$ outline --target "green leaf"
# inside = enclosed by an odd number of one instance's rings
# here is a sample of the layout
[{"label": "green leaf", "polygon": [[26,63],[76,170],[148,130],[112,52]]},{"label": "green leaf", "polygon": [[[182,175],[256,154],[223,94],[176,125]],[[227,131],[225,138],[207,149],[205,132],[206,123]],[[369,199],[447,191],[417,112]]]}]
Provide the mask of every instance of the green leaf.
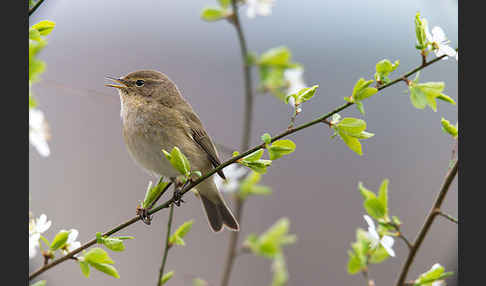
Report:
[{"label": "green leaf", "polygon": [[45,36],[51,33],[51,32],[55,26],[56,25],[55,22],[47,20],[44,20],[32,26],[31,28],[39,31],[40,35]]},{"label": "green leaf", "polygon": [[415,90],[416,96],[418,96],[420,101],[418,107],[412,100],[412,102],[416,108],[420,108],[423,104],[425,97],[425,101],[434,111],[437,111],[436,102],[436,98],[440,96],[445,86],[444,82],[425,82],[427,83],[413,84],[410,85],[411,91],[412,93],[412,89]]},{"label": "green leaf", "polygon": [[362,269],[363,268],[361,264],[361,262],[358,256],[354,252],[349,250],[348,252],[349,258],[347,268],[348,273],[351,275],[353,275],[359,273]]},{"label": "green leaf", "polygon": [[383,218],[385,215],[386,211],[385,207],[382,202],[379,198],[369,198],[371,199],[367,199],[364,203],[364,207],[368,214],[377,220]]},{"label": "green leaf", "polygon": [[450,97],[444,94],[440,93],[438,97],[437,95],[437,99],[439,99],[446,102],[453,104],[451,105],[456,105],[456,102]]},{"label": "green leaf", "polygon": [[192,227],[194,221],[192,220],[184,222],[171,236],[170,235],[169,242],[170,244],[183,245],[185,245],[185,243],[183,239],[182,238],[189,232]]},{"label": "green leaf", "polygon": [[36,283],[29,285],[32,286],[45,286],[46,284],[46,280],[42,280],[35,282]]},{"label": "green leaf", "polygon": [[363,120],[355,118],[347,117],[348,118],[343,118],[339,123],[335,125],[338,129],[340,131],[347,134],[348,135],[357,135],[359,134],[366,129],[366,122]]},{"label": "green leaf", "polygon": [[271,165],[272,161],[270,160],[259,159],[259,160],[251,162],[243,162],[244,165],[248,167],[254,171],[259,173],[262,174],[266,173],[267,169],[267,167]]},{"label": "green leaf", "polygon": [[286,139],[284,140],[278,140],[272,143],[272,144],[268,149],[270,159],[273,160],[277,159],[285,155],[287,155],[295,151],[296,146],[294,142],[290,140]]},{"label": "green leaf", "polygon": [[390,257],[388,253],[385,249],[380,243],[379,246],[373,252],[370,257],[369,262],[373,264],[377,264],[382,262],[386,260],[386,259]]},{"label": "green leaf", "polygon": [[254,152],[242,158],[243,161],[249,162],[253,162],[259,160],[262,156],[264,152],[264,150],[262,149],[259,150]]},{"label": "green leaf", "polygon": [[84,256],[85,261],[89,263],[89,264],[96,263],[114,264],[114,262],[109,256],[106,251],[101,248],[96,247],[88,251]]},{"label": "green leaf", "polygon": [[113,251],[122,251],[126,248],[125,247],[122,240],[118,238],[114,237],[105,237],[102,239],[102,243],[109,249]]},{"label": "green leaf", "polygon": [[170,182],[166,182],[160,181],[158,185],[152,187],[152,182],[150,181],[145,195],[144,200],[142,203],[142,208],[146,208],[151,205],[154,200],[158,197],[164,189],[169,183]]},{"label": "green leaf", "polygon": [[194,278],[193,281],[193,286],[208,286],[208,283],[204,280],[200,278]]},{"label": "green leaf", "polygon": [[452,125],[449,121],[443,118],[441,118],[441,123],[442,129],[444,132],[450,134],[455,140],[458,136],[458,130],[457,126]]},{"label": "green leaf", "polygon": [[29,28],[29,39],[31,40],[40,41],[41,39],[41,35],[39,31],[37,29]]},{"label": "green leaf", "polygon": [[247,238],[244,244],[250,248],[254,254],[262,256],[268,258],[272,259],[281,253],[281,245],[293,243],[296,241],[296,236],[288,234],[290,223],[287,218],[281,218],[276,222],[266,231],[258,237],[254,234],[250,234]]},{"label": "green leaf", "polygon": [[30,93],[29,94],[29,109],[34,108],[37,106],[37,102],[36,101]]},{"label": "green leaf", "polygon": [[381,203],[383,205],[384,211],[384,216],[386,217],[388,214],[388,187],[389,181],[388,179],[384,179],[381,184],[378,193],[378,199]]},{"label": "green leaf", "polygon": [[432,284],[429,284],[435,281],[440,280],[453,274],[451,273],[453,272],[444,272],[444,267],[437,263],[432,266],[430,270],[420,275],[419,278],[415,280],[415,284],[413,285],[426,285],[428,286]]},{"label": "green leaf", "polygon": [[374,136],[376,134],[364,131],[361,132],[361,133],[353,135],[353,137],[357,138],[358,139],[368,139]]},{"label": "green leaf", "polygon": [[339,135],[347,146],[353,151],[357,153],[357,154],[361,156],[362,154],[362,148],[361,144],[357,138],[349,136],[345,133],[338,129],[338,133]]},{"label": "green leaf", "polygon": [[256,184],[261,180],[261,174],[256,172],[252,172],[252,173],[245,177],[245,179],[241,182],[240,187],[238,194],[241,199],[245,199],[250,195],[267,195],[271,193],[271,189],[268,187]]},{"label": "green leaf", "polygon": [[90,270],[88,262],[87,262],[83,260],[78,259],[79,265],[83,274],[85,277],[89,277],[90,273]]},{"label": "green leaf", "polygon": [[261,139],[264,143],[269,144],[271,143],[271,137],[269,133],[264,133],[261,137]]},{"label": "green leaf", "polygon": [[320,86],[318,85],[313,85],[312,87],[300,89],[298,93],[298,97],[300,102],[304,102],[310,99],[314,96],[316,89]]},{"label": "green leaf", "polygon": [[355,103],[358,110],[361,114],[365,115],[364,106],[362,102],[358,101],[356,102]]},{"label": "green leaf", "polygon": [[284,46],[280,46],[270,49],[261,55],[258,61],[259,66],[260,65],[264,65],[277,66],[285,68],[289,67],[289,62],[291,58],[291,53],[289,49]]},{"label": "green leaf", "polygon": [[284,256],[280,253],[273,259],[272,268],[273,276],[272,285],[273,286],[283,286],[287,283],[288,279],[288,274]]},{"label": "green leaf", "polygon": [[400,62],[399,60],[395,61],[394,65],[387,59],[386,59],[379,61],[376,65],[376,67],[375,80],[382,83],[382,84],[386,84],[390,82],[390,80],[388,77],[389,74],[395,70],[398,66]]},{"label": "green leaf", "polygon": [[225,16],[224,10],[218,9],[220,8],[215,8],[207,7],[206,9],[205,7],[201,13],[201,18],[204,20],[209,22],[214,21],[220,20],[226,17]]},{"label": "green leaf", "polygon": [[415,22],[415,27],[417,43],[416,48],[420,50],[425,50],[427,41],[426,36],[425,29],[427,29],[427,23],[426,19],[422,18],[420,18],[420,13],[418,12],[416,13]]},{"label": "green leaf", "polygon": [[231,1],[232,0],[218,0],[219,4],[220,2],[221,7],[226,8],[230,5]]},{"label": "green leaf", "polygon": [[363,186],[362,182],[359,182],[358,185],[358,189],[362,195],[365,201],[366,200],[371,199],[376,197],[375,193],[367,189]]},{"label": "green leaf", "polygon": [[178,147],[174,147],[169,155],[167,151],[163,150],[162,150],[167,159],[168,159],[173,167],[183,175],[187,177],[190,173],[190,164],[188,160],[184,154],[182,153]]},{"label": "green leaf", "polygon": [[352,95],[351,97],[353,101],[361,101],[375,94],[378,90],[374,88],[368,86],[374,81],[372,80],[366,81],[362,78],[360,78],[355,85],[353,89]]},{"label": "green leaf", "polygon": [[50,249],[54,251],[63,247],[66,243],[67,242],[70,231],[61,230],[57,235],[56,233],[56,235],[50,246]]},{"label": "green leaf", "polygon": [[314,86],[307,88],[303,88],[296,92],[297,93],[290,94],[285,97],[285,103],[288,104],[289,102],[290,97],[294,97],[295,105],[299,105],[304,102],[305,102],[313,97],[317,88],[319,87],[318,85],[314,85]]},{"label": "green leaf", "polygon": [[173,277],[174,273],[174,271],[171,271],[163,275],[163,277],[161,279],[161,285],[163,285],[169,280]]},{"label": "green leaf", "polygon": [[418,109],[423,109],[425,108],[427,104],[427,100],[426,96],[423,92],[423,91],[417,88],[416,89],[416,84],[411,84],[410,86],[409,84],[410,95],[410,99],[413,106]]},{"label": "green leaf", "polygon": [[105,263],[101,263],[91,262],[90,265],[96,269],[108,275],[112,276],[116,278],[120,278],[119,274],[115,267],[109,264]]},{"label": "green leaf", "polygon": [[394,216],[392,216],[392,221],[395,225],[400,226],[401,224],[401,222],[398,217]]}]

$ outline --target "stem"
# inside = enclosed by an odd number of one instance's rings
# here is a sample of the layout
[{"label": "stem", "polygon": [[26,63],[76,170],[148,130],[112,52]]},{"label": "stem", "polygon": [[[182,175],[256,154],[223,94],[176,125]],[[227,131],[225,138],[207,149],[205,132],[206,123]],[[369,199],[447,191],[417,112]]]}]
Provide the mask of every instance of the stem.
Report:
[{"label": "stem", "polygon": [[455,218],[439,210],[438,212],[437,210],[437,215],[439,215],[443,217],[456,224],[458,224],[458,220]]},{"label": "stem", "polygon": [[408,247],[410,251],[413,247],[413,246],[409,240],[402,234],[400,232],[399,236],[406,244]]},{"label": "stem", "polygon": [[167,226],[167,232],[165,244],[165,248],[162,261],[161,267],[159,272],[158,281],[157,285],[160,286],[162,285],[162,279],[166,262],[169,248],[172,246],[170,245],[169,244],[169,240],[170,236],[174,210],[174,204],[171,204],[168,221]]},{"label": "stem", "polygon": [[[182,190],[182,196],[203,181],[222,169],[244,157],[265,147],[265,143],[262,143],[226,161],[191,183]],[[352,103],[346,103],[342,105],[310,122],[306,123],[294,128],[287,130],[272,138],[271,143],[289,135],[319,123],[354,104]],[[97,240],[94,238],[78,248],[70,252],[61,258],[54,260],[50,263],[29,274],[29,280],[31,280],[47,270],[69,259],[75,255],[95,244]],[[140,216],[136,216],[102,234],[104,236],[109,236],[123,229],[140,220]],[[174,198],[172,198],[167,201],[152,209],[147,214],[151,215],[170,206],[174,200]],[[444,55],[426,63],[426,65],[419,66],[405,75],[407,77],[431,64],[436,62],[447,55]],[[393,81],[378,88],[380,90],[402,81],[403,75]],[[457,168],[457,160],[455,165]]]},{"label": "stem", "polygon": [[[236,1],[231,1],[233,13],[233,20],[232,22],[236,30],[238,36],[242,60],[243,62],[243,70],[245,86],[245,102],[244,125],[241,147],[243,151],[249,148],[251,131],[252,120],[253,103],[252,84],[250,66],[248,63],[248,50],[239,17],[238,9]],[[229,242],[227,254],[221,285],[226,286],[228,285],[231,272],[237,253],[237,244],[240,231],[236,232],[231,232]],[[236,210],[235,217],[241,228],[242,224],[242,212],[244,201],[236,196],[235,199],[235,206]]]},{"label": "stem", "polygon": [[456,175],[458,171],[458,159],[453,166],[449,171],[446,176],[442,186],[436,199],[427,217],[425,222],[420,231],[416,239],[402,268],[398,281],[396,285],[400,286],[404,285],[405,280],[409,270],[414,260],[416,254],[427,234],[443,202],[451,184]]},{"label": "stem", "polygon": [[44,1],[45,0],[38,0],[34,5],[33,7],[29,9],[28,14],[28,16],[31,16]]},{"label": "stem", "polygon": [[[230,238],[227,256],[224,269],[223,276],[221,284],[223,286],[228,285],[231,272],[234,262],[234,260],[238,254],[236,250],[237,247],[238,235],[239,232],[230,232]],[[243,202],[240,198],[236,197],[236,205],[235,214],[236,218],[240,223],[240,229],[241,227],[241,219]]]}]

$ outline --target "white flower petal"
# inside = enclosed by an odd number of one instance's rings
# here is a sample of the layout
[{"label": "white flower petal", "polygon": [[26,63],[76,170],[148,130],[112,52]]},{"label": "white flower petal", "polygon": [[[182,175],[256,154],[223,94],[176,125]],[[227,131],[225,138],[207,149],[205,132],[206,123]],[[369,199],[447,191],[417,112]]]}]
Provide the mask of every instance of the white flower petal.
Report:
[{"label": "white flower petal", "polygon": [[367,223],[369,227],[373,228],[374,230],[375,228],[375,226],[373,220],[367,215],[363,215],[363,216]]},{"label": "white flower petal", "polygon": [[447,45],[441,44],[439,44],[439,51],[440,51],[444,54],[451,57],[455,57],[457,53],[454,49]]},{"label": "white flower petal", "polygon": [[435,26],[432,30],[432,36],[434,40],[434,42],[440,43],[446,41],[447,39],[444,32],[441,27]]},{"label": "white flower petal", "polygon": [[248,0],[246,1],[248,6],[247,11],[247,15],[249,18],[253,18],[257,15],[263,16],[267,16],[271,14],[271,9],[273,5],[274,0]]},{"label": "white flower petal", "polygon": [[287,90],[287,94],[291,94],[295,93],[301,89],[306,87],[306,85],[303,79],[303,69],[301,68],[295,68],[291,69],[286,69],[284,72],[284,79],[289,82],[289,86]]},{"label": "white flower petal", "polygon": [[431,271],[436,269],[442,267],[440,263],[437,263],[433,265],[430,270]]},{"label": "white flower petal", "polygon": [[71,243],[75,242],[76,239],[79,233],[78,230],[74,229],[71,229],[69,234],[68,237],[67,244],[71,244]]},{"label": "white flower petal", "polygon": [[381,244],[388,253],[390,256],[394,257],[395,255],[395,253],[392,247],[394,243],[394,239],[392,237],[384,235],[380,242]]},{"label": "white flower petal", "polygon": [[31,144],[35,147],[42,156],[49,156],[50,152],[49,148],[47,144],[47,141],[49,137],[49,132],[47,123],[45,120],[43,113],[39,110],[35,108],[31,108],[29,111],[29,140]]},{"label": "white flower petal", "polygon": [[34,258],[37,252],[37,248],[39,245],[40,234],[38,233],[34,233],[34,234],[29,236],[29,258]]},{"label": "white flower petal", "polygon": [[78,241],[76,241],[72,243],[68,246],[67,250],[68,248],[68,252],[70,252],[80,247],[81,245],[82,244]]}]

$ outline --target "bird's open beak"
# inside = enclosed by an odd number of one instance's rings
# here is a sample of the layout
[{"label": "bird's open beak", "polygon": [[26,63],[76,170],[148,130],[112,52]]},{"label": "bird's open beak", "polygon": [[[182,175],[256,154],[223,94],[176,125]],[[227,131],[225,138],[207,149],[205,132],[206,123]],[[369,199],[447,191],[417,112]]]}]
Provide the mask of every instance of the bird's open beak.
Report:
[{"label": "bird's open beak", "polygon": [[123,80],[121,79],[114,78],[112,77],[106,76],[105,78],[109,79],[115,82],[122,84],[123,85],[109,84],[105,84],[105,86],[110,87],[118,88],[119,89],[127,87]]}]

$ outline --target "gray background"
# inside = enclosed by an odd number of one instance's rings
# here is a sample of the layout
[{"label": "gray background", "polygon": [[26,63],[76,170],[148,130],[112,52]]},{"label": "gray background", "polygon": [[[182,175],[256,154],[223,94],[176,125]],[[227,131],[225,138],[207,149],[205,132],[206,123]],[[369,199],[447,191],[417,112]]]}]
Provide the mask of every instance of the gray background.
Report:
[{"label": "gray background", "polygon": [[[30,20],[30,25],[46,18],[55,21],[57,26],[48,38],[49,44],[40,56],[48,64],[42,81],[34,86],[34,91],[49,122],[52,134],[50,158],[43,158],[30,146],[29,167],[31,209],[37,217],[44,212],[53,223],[46,235],[51,239],[59,229],[77,228],[81,242],[89,241],[97,231],[104,231],[133,216],[137,204],[143,197],[149,177],[132,162],[122,142],[119,99],[115,91],[104,86],[104,75],[121,76],[135,70],[148,68],[163,71],[174,80],[198,113],[215,141],[237,148],[240,143],[243,112],[243,85],[239,47],[234,29],[227,22],[207,23],[200,20],[199,13],[204,6],[217,4],[214,0],[182,1],[65,1],[47,0]],[[261,233],[282,216],[291,220],[291,232],[298,235],[298,243],[284,248],[290,275],[289,285],[364,285],[363,277],[346,274],[347,251],[354,240],[356,227],[367,228],[363,217],[362,198],[357,190],[358,180],[374,191],[385,177],[390,179],[390,212],[403,220],[403,232],[412,240],[422,224],[440,186],[450,160],[453,141],[441,131],[439,119],[443,116],[455,124],[457,117],[457,107],[438,102],[438,112],[413,108],[406,93],[407,87],[401,83],[366,101],[365,105],[368,130],[377,135],[364,143],[364,155],[359,157],[338,140],[330,140],[331,131],[323,125],[310,128],[290,137],[298,144],[295,153],[275,162],[262,181],[275,191],[271,197],[250,198],[245,206],[241,238],[252,232]],[[243,24],[250,50],[259,53],[279,45],[286,45],[293,51],[293,59],[304,65],[306,83],[320,85],[317,96],[304,106],[304,112],[297,120],[301,124],[343,103],[359,77],[372,78],[376,62],[384,58],[402,61],[395,75],[403,74],[419,64],[420,59],[415,48],[414,16],[417,10],[433,25],[440,25],[451,40],[453,47],[457,47],[457,2],[449,0],[408,1],[288,1],[278,0],[270,17],[258,17],[250,21],[242,9]],[[137,237],[126,243],[126,252],[110,252],[121,275],[120,281],[93,270],[90,278],[83,277],[78,266],[72,262],[63,263],[41,276],[50,285],[154,285],[160,264],[167,214],[166,210],[155,215],[152,227],[138,222],[120,233]],[[175,211],[175,226],[194,217],[193,230],[188,234],[185,247],[175,247],[169,254],[167,270],[177,270],[169,285],[190,285],[193,277],[202,277],[214,285],[219,285],[228,242],[228,232],[215,234],[210,231],[199,202],[190,194],[185,205]],[[457,271],[457,226],[438,217],[409,274],[410,280],[440,261],[449,271]],[[286,128],[291,109],[270,95],[258,95],[255,100],[252,143],[256,145],[264,132],[275,134]],[[269,285],[272,278],[270,261],[249,254],[237,259],[230,285]],[[445,93],[457,101],[457,62],[451,59],[436,64],[422,72],[421,81],[446,81]],[[397,239],[395,246],[397,257],[371,267],[370,274],[379,285],[392,285],[407,254],[407,247]],[[456,180],[443,208],[452,215],[457,215],[457,184]],[[340,115],[362,117],[353,106]],[[30,261],[31,272],[41,264],[40,256]]]}]

